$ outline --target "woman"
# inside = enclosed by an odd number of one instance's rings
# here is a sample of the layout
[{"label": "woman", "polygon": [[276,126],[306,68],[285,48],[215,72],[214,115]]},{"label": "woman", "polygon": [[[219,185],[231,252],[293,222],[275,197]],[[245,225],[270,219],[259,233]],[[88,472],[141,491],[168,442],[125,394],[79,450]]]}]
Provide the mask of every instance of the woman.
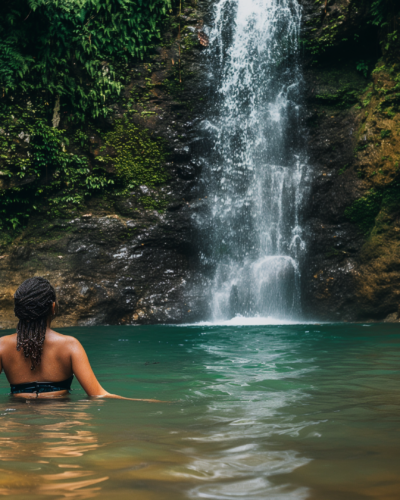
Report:
[{"label": "woman", "polygon": [[[17,397],[30,398],[47,398],[61,397],[68,394],[74,375],[89,396],[106,398],[129,399],[109,393],[101,387],[92,370],[86,352],[78,340],[73,337],[57,333],[50,328],[51,322],[56,312],[56,297],[55,290],[45,278],[35,277],[24,281],[14,294],[15,304],[15,314],[19,319],[16,334],[5,336],[0,339],[0,374],[3,369],[11,386],[11,393]],[[140,400],[156,402],[156,400],[145,400]]]}]

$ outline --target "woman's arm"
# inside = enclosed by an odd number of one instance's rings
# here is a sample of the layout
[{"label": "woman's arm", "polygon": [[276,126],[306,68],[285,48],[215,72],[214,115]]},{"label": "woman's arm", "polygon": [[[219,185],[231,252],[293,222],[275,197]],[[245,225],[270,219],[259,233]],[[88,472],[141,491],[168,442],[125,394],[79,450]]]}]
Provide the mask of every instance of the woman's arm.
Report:
[{"label": "woman's arm", "polygon": [[70,337],[70,346],[72,367],[72,371],[87,394],[94,397],[120,399],[139,401],[161,402],[157,400],[147,399],[139,399],[127,398],[107,392],[99,383],[92,369],[87,355],[82,345],[77,339]]}]

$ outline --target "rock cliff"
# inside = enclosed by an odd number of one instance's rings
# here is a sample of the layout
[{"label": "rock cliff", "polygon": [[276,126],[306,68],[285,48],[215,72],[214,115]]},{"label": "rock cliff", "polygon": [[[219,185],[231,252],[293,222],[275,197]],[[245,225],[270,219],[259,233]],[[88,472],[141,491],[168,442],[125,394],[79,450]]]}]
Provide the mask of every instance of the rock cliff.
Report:
[{"label": "rock cliff", "polygon": [[[191,153],[196,141],[196,122],[201,114],[204,96],[202,90],[201,52],[207,42],[202,32],[203,18],[207,9],[207,2],[194,1],[185,5],[181,14],[169,19],[163,33],[162,44],[143,62],[133,62],[124,69],[126,75],[125,86],[119,100],[112,104],[112,114],[106,119],[99,119],[79,132],[78,142],[75,135],[66,147],[66,153],[77,153],[88,159],[91,169],[104,168],[111,182],[117,184],[121,177],[134,174],[143,184],[129,189],[106,189],[99,195],[89,197],[79,204],[67,203],[62,210],[54,210],[46,200],[31,217],[22,231],[2,231],[0,237],[0,327],[9,328],[15,325],[13,310],[13,293],[23,280],[34,275],[48,278],[56,287],[61,312],[55,326],[106,324],[173,322],[193,321],[199,317],[199,304],[196,313],[188,301],[199,303],[184,290],[191,277],[197,256],[192,237],[191,214],[199,166],[191,160]],[[9,139],[20,157],[28,158],[31,146],[28,135],[19,132]],[[0,179],[0,189],[5,190],[21,182],[3,175]],[[68,124],[57,116],[59,109],[56,104],[54,111],[55,125],[68,131]],[[56,173],[51,172],[44,182],[53,180]],[[2,156],[3,160],[9,156],[10,146]]]},{"label": "rock cliff", "polygon": [[398,6],[387,2],[376,2],[375,7],[369,2],[359,2],[352,0],[303,2],[305,16],[303,42],[306,47],[305,68],[308,148],[313,180],[309,202],[305,210],[305,223],[308,245],[307,260],[304,265],[303,298],[304,311],[310,319],[350,321],[397,319],[400,295],[400,187],[399,183],[400,147],[399,129],[400,81],[400,50],[396,28],[400,19]]}]

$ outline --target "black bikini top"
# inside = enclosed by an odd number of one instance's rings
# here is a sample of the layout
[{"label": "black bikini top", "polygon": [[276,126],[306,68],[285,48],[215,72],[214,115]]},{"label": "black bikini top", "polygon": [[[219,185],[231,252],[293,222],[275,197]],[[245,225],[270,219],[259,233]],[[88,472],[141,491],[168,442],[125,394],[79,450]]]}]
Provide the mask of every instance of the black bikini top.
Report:
[{"label": "black bikini top", "polygon": [[70,390],[72,382],[74,375],[65,380],[60,382],[32,382],[20,384],[10,384],[11,390],[11,394],[26,393],[36,393],[36,394],[49,392],[53,392],[65,390]]}]

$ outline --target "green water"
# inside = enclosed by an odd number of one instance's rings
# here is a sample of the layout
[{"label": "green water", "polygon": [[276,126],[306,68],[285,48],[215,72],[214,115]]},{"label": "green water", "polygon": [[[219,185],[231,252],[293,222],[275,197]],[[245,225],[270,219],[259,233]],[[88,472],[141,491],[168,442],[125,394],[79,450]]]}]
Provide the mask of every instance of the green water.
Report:
[{"label": "green water", "polygon": [[16,401],[9,397],[5,376],[0,377],[0,495],[11,495],[13,499],[133,499],[137,500],[222,499],[284,499],[353,500],[370,499],[399,500],[400,490],[400,326],[384,325],[207,326],[175,327],[170,326],[70,328],[62,331],[77,336],[87,350],[94,369],[105,389],[127,396],[171,400],[171,405],[112,400],[89,400],[75,380],[72,394],[67,401]]}]

